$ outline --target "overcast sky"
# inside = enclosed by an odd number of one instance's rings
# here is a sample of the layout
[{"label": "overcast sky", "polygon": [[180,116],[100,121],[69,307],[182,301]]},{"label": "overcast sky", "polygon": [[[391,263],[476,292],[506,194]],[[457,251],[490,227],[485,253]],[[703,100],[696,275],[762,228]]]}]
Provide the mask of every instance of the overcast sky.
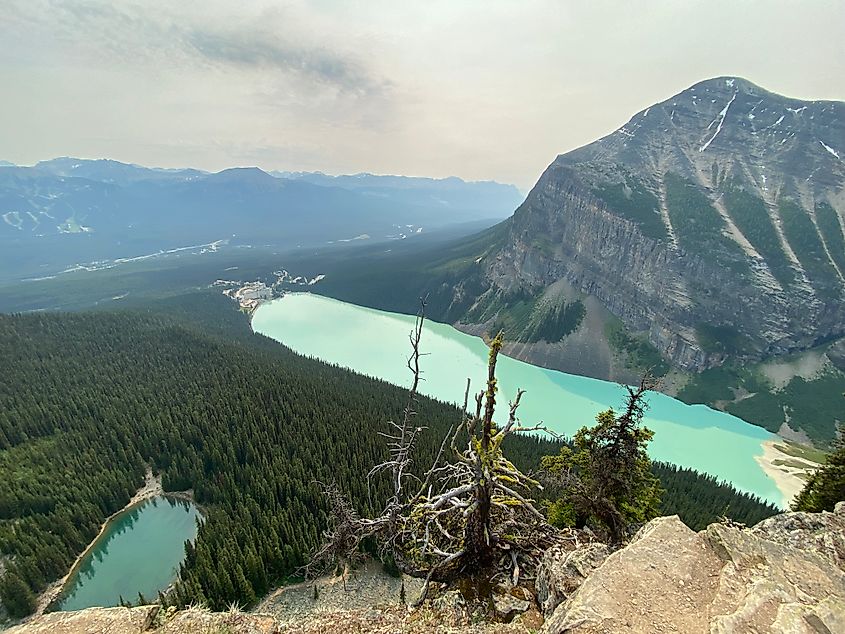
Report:
[{"label": "overcast sky", "polygon": [[423,0],[310,1],[254,0],[237,2],[179,0],[131,2],[35,0],[0,0],[0,158],[24,164],[56,156],[104,157],[163,167],[190,166],[214,170],[236,165],[257,165],[265,169],[320,170],[331,173],[371,172],[500,180],[527,189],[555,156],[613,131],[638,111],[710,76],[740,75],[775,92],[802,98],[845,100],[845,2],[720,0],[629,1],[591,0]]}]

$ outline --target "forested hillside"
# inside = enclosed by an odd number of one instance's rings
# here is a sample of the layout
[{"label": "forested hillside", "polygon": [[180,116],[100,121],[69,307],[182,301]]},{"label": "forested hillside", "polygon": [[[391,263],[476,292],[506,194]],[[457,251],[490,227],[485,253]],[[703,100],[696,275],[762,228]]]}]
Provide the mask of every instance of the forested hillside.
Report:
[{"label": "forested hillside", "polygon": [[[386,454],[380,432],[404,405],[405,390],[297,355],[277,343],[250,332],[247,318],[219,294],[200,293],[177,297],[134,312],[41,313],[0,316],[0,544],[0,562],[6,570],[0,594],[9,612],[17,616],[31,610],[32,595],[65,573],[108,515],[121,508],[142,483],[146,464],[162,472],[165,490],[192,489],[207,515],[194,546],[189,549],[175,597],[180,602],[203,601],[220,610],[234,600],[245,605],[296,573],[325,526],[325,507],[317,481],[335,481],[365,511],[370,510],[365,473]],[[753,523],[775,510],[692,473],[678,479],[672,469],[656,467],[666,489],[663,512],[678,512],[696,528],[724,513],[739,521]],[[454,407],[421,398],[419,420],[431,428],[423,437],[420,458],[424,464],[438,446],[442,431],[459,415]],[[543,455],[557,452],[555,442],[522,437],[505,450],[522,469],[531,470]],[[376,483],[372,504],[377,505],[384,492],[383,483]]]}]

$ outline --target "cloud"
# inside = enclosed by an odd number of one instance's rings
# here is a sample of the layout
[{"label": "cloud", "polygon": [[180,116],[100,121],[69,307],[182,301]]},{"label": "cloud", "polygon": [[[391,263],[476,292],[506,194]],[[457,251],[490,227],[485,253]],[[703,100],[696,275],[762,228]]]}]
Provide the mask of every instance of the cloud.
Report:
[{"label": "cloud", "polygon": [[157,64],[162,66],[201,65],[234,70],[252,69],[277,71],[280,79],[296,79],[334,88],[338,96],[346,98],[383,96],[393,83],[373,72],[356,54],[331,48],[308,40],[304,35],[314,29],[296,29],[296,23],[277,10],[247,12],[242,5],[236,13],[209,3],[206,12],[183,11],[179,5],[168,2],[105,2],[101,0],[12,0],[7,15],[12,17],[12,28],[19,29],[23,24],[36,35],[48,35],[48,41],[60,41],[71,55],[80,55],[103,64],[114,58],[126,64]]},{"label": "cloud", "polygon": [[270,68],[286,73],[291,73],[340,88],[343,92],[362,95],[382,93],[391,83],[372,76],[355,60],[326,49],[314,47],[299,47],[251,30],[227,31],[212,31],[195,29],[186,34],[185,42],[198,54],[210,62],[243,67]]},{"label": "cloud", "polygon": [[645,7],[622,0],[463,0],[368,0],[364,2],[313,0],[0,0],[0,84],[6,88],[0,103],[0,119],[15,123],[0,130],[1,157],[24,163],[59,155],[113,156],[138,163],[215,169],[255,161],[268,168],[385,172],[507,180],[528,188],[554,156],[607,134],[640,110],[708,76],[743,75],[778,92],[804,98],[842,99],[845,94],[844,3],[796,3],[785,0],[656,0]]}]

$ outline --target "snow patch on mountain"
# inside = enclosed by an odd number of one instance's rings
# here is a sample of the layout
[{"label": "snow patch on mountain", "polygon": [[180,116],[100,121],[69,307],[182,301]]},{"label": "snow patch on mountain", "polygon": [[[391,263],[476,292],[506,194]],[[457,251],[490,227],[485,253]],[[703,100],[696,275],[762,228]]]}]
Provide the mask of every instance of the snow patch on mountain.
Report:
[{"label": "snow patch on mountain", "polygon": [[718,120],[717,129],[711,138],[699,148],[699,152],[702,152],[706,150],[721,131],[728,111],[731,105],[734,101],[738,93],[736,91],[726,105],[720,112],[716,119],[711,122],[707,129],[709,130],[713,124]]},{"label": "snow patch on mountain", "polygon": [[831,147],[827,145],[827,144],[820,140],[819,141],[819,142],[824,148],[828,152],[836,158],[840,160],[840,156],[838,152]]}]

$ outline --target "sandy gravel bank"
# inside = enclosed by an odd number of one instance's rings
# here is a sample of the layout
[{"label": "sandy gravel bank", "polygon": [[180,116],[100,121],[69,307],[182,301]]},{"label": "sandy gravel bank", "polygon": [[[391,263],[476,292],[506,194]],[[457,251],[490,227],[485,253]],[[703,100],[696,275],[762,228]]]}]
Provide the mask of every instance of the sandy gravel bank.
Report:
[{"label": "sandy gravel bank", "polygon": [[818,468],[820,465],[805,459],[784,453],[776,447],[784,441],[771,440],[762,442],[763,450],[763,455],[754,457],[755,459],[767,475],[772,478],[783,497],[782,507],[788,509],[794,498],[803,488],[806,481],[799,476],[807,474]]}]

